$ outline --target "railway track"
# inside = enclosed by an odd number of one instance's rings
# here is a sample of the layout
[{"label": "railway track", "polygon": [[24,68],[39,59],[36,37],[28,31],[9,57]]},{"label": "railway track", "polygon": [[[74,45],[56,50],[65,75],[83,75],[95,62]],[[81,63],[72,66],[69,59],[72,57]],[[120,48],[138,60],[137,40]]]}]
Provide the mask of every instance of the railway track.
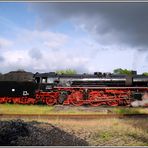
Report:
[{"label": "railway track", "polygon": [[48,120],[53,119],[73,119],[78,120],[87,119],[85,120],[94,119],[100,119],[117,118],[148,118],[148,114],[47,114],[49,115],[41,114],[0,114],[0,119],[19,119],[17,118],[22,119],[50,119]]}]

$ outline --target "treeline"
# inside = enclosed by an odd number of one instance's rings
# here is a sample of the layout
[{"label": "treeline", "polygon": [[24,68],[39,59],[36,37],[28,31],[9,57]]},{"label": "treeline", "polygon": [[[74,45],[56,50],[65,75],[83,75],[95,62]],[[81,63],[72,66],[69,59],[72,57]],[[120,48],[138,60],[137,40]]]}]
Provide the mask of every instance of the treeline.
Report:
[{"label": "treeline", "polygon": [[[132,70],[125,69],[119,68],[115,69],[113,71],[114,74],[121,74],[132,75],[134,71]],[[59,74],[77,74],[77,71],[72,69],[67,69],[65,70],[57,70],[56,73]],[[148,76],[148,72],[144,72],[144,73],[141,74],[147,76]]]},{"label": "treeline", "polygon": [[[118,69],[114,69],[113,72],[113,73],[117,74],[121,74],[132,75],[133,74],[133,70],[124,69],[120,68],[116,68]],[[148,72],[144,72],[144,73],[141,74],[147,76],[148,76]]]},{"label": "treeline", "polygon": [[67,69],[65,70],[57,70],[56,73],[59,74],[77,74],[77,71],[72,69]]}]

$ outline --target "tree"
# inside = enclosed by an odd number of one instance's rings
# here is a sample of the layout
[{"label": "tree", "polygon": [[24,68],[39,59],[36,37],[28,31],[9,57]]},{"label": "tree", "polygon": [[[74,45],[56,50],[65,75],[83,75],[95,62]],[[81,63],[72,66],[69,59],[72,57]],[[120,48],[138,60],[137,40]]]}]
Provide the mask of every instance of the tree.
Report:
[{"label": "tree", "polygon": [[123,69],[119,68],[115,69],[113,72],[116,74],[121,74],[132,75],[132,70]]},{"label": "tree", "polygon": [[148,72],[145,72],[141,75],[148,76]]},{"label": "tree", "polygon": [[76,70],[68,69],[64,70],[57,70],[56,73],[59,74],[77,74]]},{"label": "tree", "polygon": [[113,72],[113,73],[117,74],[121,74],[123,70],[120,68],[116,68],[118,69],[114,69]]}]

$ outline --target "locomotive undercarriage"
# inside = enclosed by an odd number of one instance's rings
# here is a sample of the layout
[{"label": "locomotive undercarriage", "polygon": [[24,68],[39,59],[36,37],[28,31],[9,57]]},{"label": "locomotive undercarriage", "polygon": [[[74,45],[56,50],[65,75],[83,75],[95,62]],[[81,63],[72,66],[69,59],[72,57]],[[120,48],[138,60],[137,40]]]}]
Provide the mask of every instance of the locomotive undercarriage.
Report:
[{"label": "locomotive undercarriage", "polygon": [[148,88],[146,87],[117,87],[100,87],[96,88],[90,87],[91,88],[85,87],[57,87],[53,89],[52,89],[47,92],[41,91],[37,91],[34,98],[26,97],[28,96],[20,97],[0,97],[0,103],[5,103],[24,104],[36,104],[40,102],[44,104],[51,105],[59,104],[68,105],[72,104],[76,106],[87,105],[85,104],[90,105],[96,107],[101,105],[116,106],[123,106],[130,105],[133,100],[134,102],[135,98],[132,96],[137,93],[143,95],[148,92]]},{"label": "locomotive undercarriage", "polygon": [[[104,87],[106,88],[71,88],[73,89],[65,88],[59,88],[59,91],[64,91],[68,92],[67,98],[64,102],[63,100],[63,104],[67,105],[72,104],[76,106],[86,105],[87,104],[93,106],[107,105],[109,106],[130,105],[131,102],[134,101],[133,95],[136,91],[137,92],[141,94],[145,94],[143,93],[147,92],[147,88],[129,88],[131,87],[123,88],[110,88]],[[141,99],[140,97],[139,99]]]}]

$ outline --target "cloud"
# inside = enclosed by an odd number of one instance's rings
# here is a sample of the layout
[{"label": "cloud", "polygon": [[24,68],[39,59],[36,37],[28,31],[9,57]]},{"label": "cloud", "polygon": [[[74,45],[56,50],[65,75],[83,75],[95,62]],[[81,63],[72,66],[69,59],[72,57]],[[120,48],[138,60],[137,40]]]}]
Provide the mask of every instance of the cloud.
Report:
[{"label": "cloud", "polygon": [[4,62],[5,60],[3,56],[0,56],[0,62]]},{"label": "cloud", "polygon": [[[68,36],[65,34],[55,32],[44,30],[37,30],[33,29],[35,30],[22,29],[18,35],[17,33],[17,36],[15,40],[17,40],[14,42],[21,42],[24,46],[22,47],[28,48],[32,48],[32,49],[37,47],[39,49],[43,48],[40,46],[43,45],[44,47],[45,48],[41,50],[51,49],[49,50],[54,50],[58,49],[66,44],[68,40]],[[27,46],[28,45],[30,46]]]},{"label": "cloud", "polygon": [[[115,46],[110,46],[111,48],[113,50],[108,50],[109,46],[104,46],[98,43],[91,38],[87,36],[70,36],[63,33],[56,33],[49,31],[39,30],[41,31],[35,30],[21,30],[12,41],[14,44],[5,50],[2,50],[1,54],[4,59],[3,64],[0,65],[0,69],[2,69],[4,73],[12,70],[23,69],[28,71],[35,72],[44,72],[55,71],[61,69],[69,69],[69,68],[77,70],[80,73],[89,72],[91,73],[95,71],[111,72],[113,69],[121,67],[131,69],[133,61],[132,57],[133,53],[129,47],[128,52],[122,50],[118,51]],[[138,66],[143,65],[144,61],[140,61],[140,63],[136,66],[141,70]],[[50,42],[51,49],[45,43]],[[138,48],[142,55],[142,49]],[[58,44],[54,41],[59,41]],[[111,51],[114,50],[114,52]],[[61,37],[61,42],[60,40]]]},{"label": "cloud", "polygon": [[[147,47],[148,45],[148,28],[147,30],[148,22],[148,3],[98,3],[70,3],[66,2],[64,3],[45,3],[33,4],[32,7],[33,10],[38,13],[39,16],[42,21],[42,25],[45,27],[53,26],[54,25],[58,25],[66,20],[67,20],[76,24],[82,28],[94,37],[99,43],[104,44],[112,45],[127,46],[133,47],[136,49],[142,47]],[[148,48],[143,48],[147,51]]]},{"label": "cloud", "polygon": [[34,59],[38,60],[42,58],[42,54],[40,50],[36,48],[34,48],[30,50],[29,53],[30,57]]},{"label": "cloud", "polygon": [[[14,44],[6,50],[4,50],[0,53],[4,56],[0,58],[0,60],[6,59],[5,60],[1,66],[0,64],[0,69],[3,69],[3,72],[7,72],[12,70],[23,69],[34,72],[45,72],[54,71],[60,69],[67,69],[71,68],[79,71],[80,72],[88,71],[87,64],[89,60],[87,54],[83,53],[81,54],[82,51],[78,51],[82,48],[78,46],[81,44],[76,42],[74,46],[70,46],[72,42],[75,42],[75,39],[68,36],[68,35],[60,33],[55,33],[50,31],[26,30],[22,29],[17,35],[16,33],[16,38],[13,38],[12,41]],[[47,43],[49,44],[44,44]]]},{"label": "cloud", "polygon": [[7,39],[2,38],[1,36],[0,39],[0,49],[2,49],[6,47],[8,47],[14,44],[13,43],[13,42]]}]

